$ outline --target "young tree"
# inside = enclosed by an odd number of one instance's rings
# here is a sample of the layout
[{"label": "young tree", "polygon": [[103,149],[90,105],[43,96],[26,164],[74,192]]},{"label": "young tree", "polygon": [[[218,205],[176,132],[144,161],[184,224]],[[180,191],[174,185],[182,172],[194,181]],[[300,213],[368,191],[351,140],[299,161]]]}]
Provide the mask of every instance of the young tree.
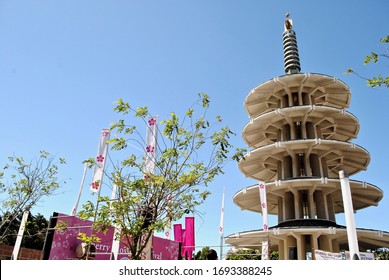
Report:
[{"label": "young tree", "polygon": [[[384,87],[388,88],[389,86],[389,76],[382,76],[382,74],[377,74],[379,75],[369,78],[367,78],[362,76],[357,72],[350,68],[344,73],[347,74],[354,74],[361,78],[366,80],[368,86],[373,88],[378,87]],[[371,54],[366,56],[364,62],[365,66],[366,65],[372,62],[377,63],[381,59],[379,58],[384,58],[389,59],[389,52],[387,44],[389,43],[389,34],[385,37],[380,39],[380,42],[384,44],[384,52],[379,53],[375,52],[371,52]]]},{"label": "young tree", "polygon": [[[226,260],[261,260],[261,251],[257,249],[241,249],[237,250],[228,250]],[[278,260],[279,258],[279,252],[277,251],[271,251],[270,256],[270,260]]]},{"label": "young tree", "polygon": [[[147,106],[135,109],[121,99],[117,101],[114,111],[125,116],[131,113],[135,119],[131,123],[139,119],[142,126],[141,132],[135,126],[127,124],[125,119],[120,119],[111,125],[111,131],[115,136],[108,142],[112,145],[111,150],[118,151],[125,151],[130,145],[133,151],[134,144],[143,151],[141,155],[132,154],[114,166],[114,170],[105,176],[118,188],[118,200],[112,201],[107,197],[99,197],[98,208],[90,201],[85,204],[79,216],[86,219],[94,218],[96,230],[106,230],[108,226],[115,226],[121,229],[120,235],[122,240],[128,247],[131,259],[140,259],[144,256],[146,247],[154,232],[162,232],[171,222],[179,219],[185,214],[195,211],[197,206],[204,202],[210,193],[206,188],[218,175],[223,173],[223,168],[230,159],[239,160],[244,153],[245,149],[236,149],[235,153],[231,155],[232,146],[229,142],[230,137],[235,134],[228,127],[219,125],[222,121],[218,115],[213,123],[206,119],[210,101],[208,95],[201,93],[198,99],[186,112],[181,119],[173,111],[169,118],[160,122],[161,127],[158,131],[158,143],[155,148],[158,153],[157,157],[153,160],[154,170],[150,171],[145,167],[146,158],[145,154],[149,151],[150,147],[146,147],[146,140],[142,136],[149,120],[153,121],[150,117]],[[89,159],[90,164],[94,163],[94,159]]]},{"label": "young tree", "polygon": [[[21,243],[21,247],[33,249],[42,250],[44,243],[48,226],[48,221],[42,214],[32,215],[31,212],[28,217],[23,238]],[[9,227],[8,226],[9,221],[6,221],[6,225],[0,230],[0,233],[3,237],[2,244],[13,246],[15,243],[19,229],[22,216],[23,215],[19,215],[16,219],[13,220]],[[3,231],[8,227],[7,234],[3,236]],[[4,220],[0,216],[0,221]]]},{"label": "young tree", "polygon": [[261,260],[261,254],[260,250],[252,249],[240,249],[236,251],[232,251],[230,250],[227,254],[226,260]]},{"label": "young tree", "polygon": [[378,249],[374,251],[373,250],[375,257],[375,259],[378,260],[389,260],[389,248],[380,248]]},{"label": "young tree", "polygon": [[194,255],[194,260],[207,260],[207,255],[210,249],[210,247],[206,246],[208,247],[204,247],[200,250]]},{"label": "young tree", "polygon": [[57,178],[59,164],[65,164],[65,160],[60,157],[58,161],[46,151],[41,151],[39,157],[27,163],[22,157],[13,156],[8,158],[8,162],[3,169],[5,172],[0,172],[1,208],[0,239],[0,244],[7,236],[9,230],[13,224],[14,220],[21,216],[24,211],[30,209],[35,205],[43,198],[54,194],[61,186],[65,182]]}]

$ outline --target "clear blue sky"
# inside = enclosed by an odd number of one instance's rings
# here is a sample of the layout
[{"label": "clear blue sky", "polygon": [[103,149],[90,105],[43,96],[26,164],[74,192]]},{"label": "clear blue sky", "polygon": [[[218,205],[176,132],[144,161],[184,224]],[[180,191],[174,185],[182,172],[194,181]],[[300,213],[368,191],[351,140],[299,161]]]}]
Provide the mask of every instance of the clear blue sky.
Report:
[{"label": "clear blue sky", "polygon": [[[206,92],[211,96],[211,111],[221,116],[237,135],[232,141],[235,146],[245,146],[240,134],[248,119],[243,106],[243,101],[252,88],[276,76],[283,75],[282,31],[285,13],[291,13],[298,40],[302,71],[328,74],[339,78],[349,85],[353,94],[349,110],[361,121],[360,135],[354,142],[367,149],[371,155],[371,162],[367,171],[359,173],[352,178],[375,184],[387,194],[378,206],[359,211],[356,216],[356,226],[389,231],[389,187],[387,182],[389,149],[388,144],[389,99],[388,90],[367,88],[364,81],[354,76],[346,76],[342,74],[349,66],[367,76],[379,72],[387,75],[388,61],[381,66],[363,66],[363,59],[371,50],[380,51],[378,40],[389,33],[387,17],[389,1],[294,1],[164,0],[121,1],[77,0],[55,1],[1,0],[0,5],[0,114],[2,135],[0,139],[0,163],[4,164],[7,157],[14,154],[30,159],[43,149],[67,159],[67,165],[61,169],[61,177],[70,179],[59,195],[46,199],[33,209],[33,213],[41,213],[49,217],[53,211],[69,213],[76,199],[83,171],[82,160],[96,155],[100,130],[118,118],[112,111],[114,101],[121,97],[135,106],[148,106],[151,113],[164,118],[172,111],[179,111],[193,102],[198,92]],[[230,163],[224,176],[219,177],[209,188],[213,193],[199,211],[205,214],[196,221],[197,245],[219,245],[219,224],[222,190],[226,186],[225,235],[261,227],[262,217],[258,214],[240,210],[232,202],[232,196],[241,189],[256,182],[243,177],[235,163]],[[86,185],[82,200],[93,199]],[[345,224],[341,215],[336,220],[341,224]],[[90,182],[92,175],[89,171],[86,184]],[[275,219],[270,219],[271,226],[275,225]]]}]

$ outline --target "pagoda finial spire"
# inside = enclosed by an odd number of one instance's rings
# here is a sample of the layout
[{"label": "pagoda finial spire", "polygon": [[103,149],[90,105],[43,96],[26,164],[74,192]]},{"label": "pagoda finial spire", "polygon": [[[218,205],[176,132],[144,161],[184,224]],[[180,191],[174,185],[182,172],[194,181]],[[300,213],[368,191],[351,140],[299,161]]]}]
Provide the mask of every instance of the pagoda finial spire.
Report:
[{"label": "pagoda finial spire", "polygon": [[293,22],[288,12],[285,17],[284,28],[283,38],[284,58],[284,68],[286,74],[294,74],[299,73],[301,69],[300,65],[300,61],[298,51],[297,43],[296,34],[293,29]]}]

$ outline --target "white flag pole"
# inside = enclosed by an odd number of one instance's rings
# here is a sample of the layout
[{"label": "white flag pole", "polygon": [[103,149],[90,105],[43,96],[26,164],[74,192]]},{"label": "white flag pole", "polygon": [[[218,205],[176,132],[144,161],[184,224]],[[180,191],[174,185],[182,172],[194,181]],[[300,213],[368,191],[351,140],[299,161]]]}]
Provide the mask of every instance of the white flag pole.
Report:
[{"label": "white flag pole", "polygon": [[28,209],[24,211],[19,229],[17,237],[11,257],[12,260],[17,260],[18,258],[19,253],[22,240],[25,228],[26,223],[28,218],[29,212],[29,210]]},{"label": "white flag pole", "polygon": [[84,163],[84,169],[82,178],[80,188],[76,202],[70,214],[70,216],[76,216],[77,211],[78,207],[78,206],[83,189],[87,170],[87,163]]},{"label": "white flag pole", "polygon": [[340,180],[342,193],[343,202],[345,217],[347,231],[348,241],[350,253],[350,260],[360,260],[358,242],[356,229],[354,217],[352,200],[350,187],[348,175],[346,171],[342,170],[339,173]]},{"label": "white flag pole", "polygon": [[220,258],[222,261],[223,257],[223,253],[224,229],[224,213],[225,209],[224,205],[225,195],[225,188],[224,186],[222,197],[221,213],[220,220],[219,232],[220,234]]}]

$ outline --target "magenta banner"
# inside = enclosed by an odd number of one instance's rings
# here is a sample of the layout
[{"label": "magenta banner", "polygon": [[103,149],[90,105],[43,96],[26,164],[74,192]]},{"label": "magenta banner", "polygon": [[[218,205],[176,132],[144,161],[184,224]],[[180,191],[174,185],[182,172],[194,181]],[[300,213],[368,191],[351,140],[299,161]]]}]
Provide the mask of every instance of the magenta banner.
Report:
[{"label": "magenta banner", "polygon": [[[88,221],[82,220],[74,216],[69,216],[65,214],[58,213],[56,224],[64,221],[67,225],[67,229],[63,231],[55,230],[53,236],[50,252],[48,259],[51,260],[69,260],[78,259],[76,253],[77,248],[81,244],[81,240],[76,239],[80,233],[91,234],[92,221]],[[171,240],[169,240],[154,236],[152,242],[152,255],[154,260],[177,260],[179,252],[179,243]],[[112,242],[114,234],[114,228],[109,228],[106,233],[95,233],[101,240],[100,242],[95,244],[96,251],[94,260],[109,260],[111,256],[112,246]],[[118,260],[122,260],[129,259],[129,252],[124,243],[121,241],[119,248]]]},{"label": "magenta banner", "polygon": [[193,217],[186,217],[185,220],[185,229],[182,229],[182,225],[180,224],[175,224],[174,227],[174,238],[176,242],[178,242],[182,243],[182,252],[181,254],[184,259],[192,260],[193,251],[195,250],[195,218]]}]

